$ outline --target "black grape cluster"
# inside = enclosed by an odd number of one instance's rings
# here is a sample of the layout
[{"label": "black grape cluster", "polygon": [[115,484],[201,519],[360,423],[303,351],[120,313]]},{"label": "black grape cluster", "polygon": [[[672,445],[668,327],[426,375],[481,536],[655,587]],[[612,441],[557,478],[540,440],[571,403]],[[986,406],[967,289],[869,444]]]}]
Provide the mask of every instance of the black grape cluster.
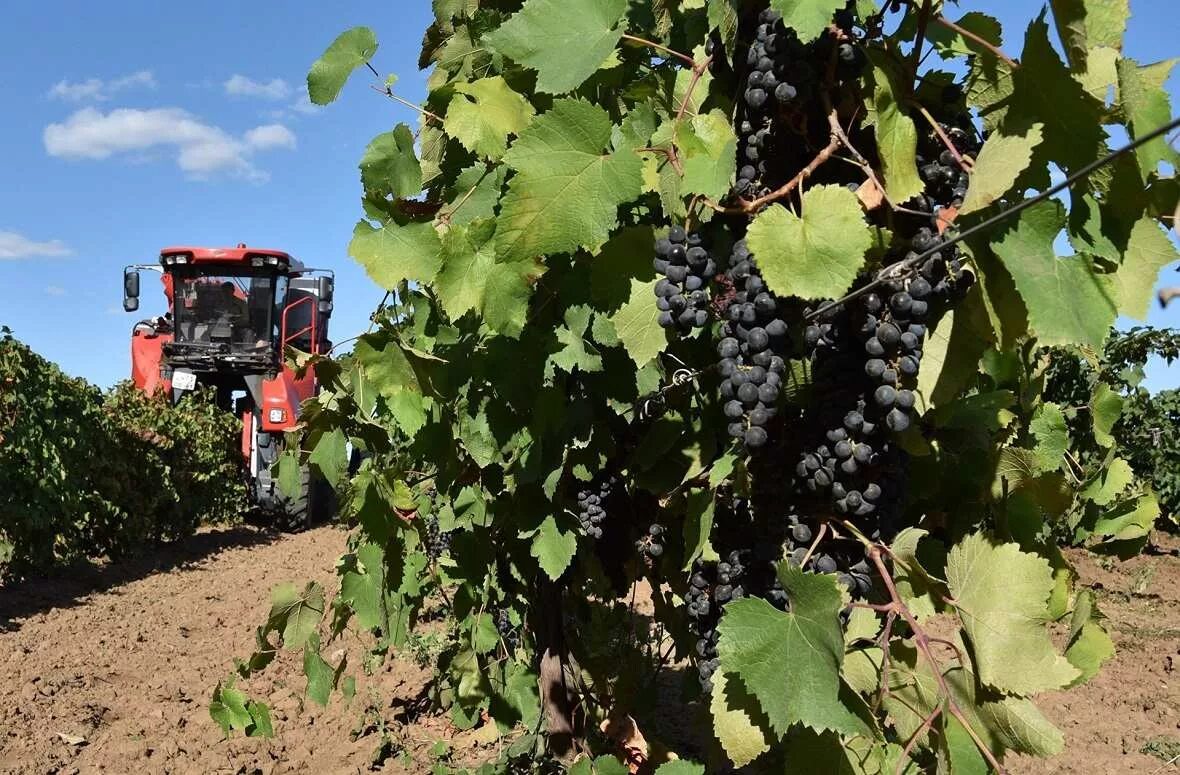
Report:
[{"label": "black grape cluster", "polygon": [[720,619],[723,607],[732,600],[737,600],[746,596],[745,583],[751,555],[750,550],[732,550],[717,564],[695,561],[686,597],[687,609],[690,624],[697,636],[695,650],[697,666],[702,688],[706,692],[711,690],[712,683],[711,679],[719,664],[717,649],[718,635],[716,627]]},{"label": "black grape cluster", "polygon": [[450,533],[441,531],[437,515],[431,514],[427,519],[426,523],[425,550],[428,557],[432,560],[436,560],[441,556],[448,553],[450,549],[452,537]]},{"label": "black grape cluster", "polygon": [[787,344],[787,325],[780,315],[779,300],[767,289],[753,257],[743,239],[734,245],[726,278],[735,290],[726,310],[728,319],[722,328],[722,337],[717,346],[724,412],[729,421],[728,432],[752,451],[764,447],[768,440],[767,425],[776,415],[785,363],[782,356]]},{"label": "black grape cluster", "polygon": [[[918,150],[917,159],[920,177],[925,184],[928,202],[932,205],[959,207],[965,199],[969,182],[969,175],[960,165],[938,134],[931,131],[923,140]],[[970,128],[939,122],[943,132],[961,156],[976,157],[981,147],[981,142]]]},{"label": "black grape cluster", "polygon": [[769,113],[773,105],[786,106],[798,100],[805,101],[811,96],[819,75],[812,61],[812,49],[799,40],[794,30],[784,26],[780,14],[771,8],[761,12],[755,38],[749,47],[747,55],[748,72],[744,100],[748,108],[754,111]]},{"label": "black grape cluster", "polygon": [[498,634],[502,641],[509,651],[515,651],[518,647],[520,643],[520,637],[519,630],[513,625],[507,609],[499,608],[493,610],[493,618]]},{"label": "black grape cluster", "polygon": [[644,534],[635,541],[635,547],[644,558],[653,562],[662,556],[665,550],[666,528],[658,523],[652,523]]},{"label": "black grape cluster", "polygon": [[704,235],[698,232],[688,233],[681,225],[671,227],[668,237],[657,240],[653,267],[663,276],[657,283],[655,289],[660,325],[665,328],[674,328],[683,333],[707,326],[710,317],[707,284],[716,272],[716,264],[710,256]]},{"label": "black grape cluster", "polygon": [[603,535],[603,524],[607,519],[610,502],[615,495],[620,484],[619,478],[613,474],[604,477],[596,484],[592,483],[578,491],[576,498],[578,507],[577,517],[583,534],[594,539],[600,539]]}]

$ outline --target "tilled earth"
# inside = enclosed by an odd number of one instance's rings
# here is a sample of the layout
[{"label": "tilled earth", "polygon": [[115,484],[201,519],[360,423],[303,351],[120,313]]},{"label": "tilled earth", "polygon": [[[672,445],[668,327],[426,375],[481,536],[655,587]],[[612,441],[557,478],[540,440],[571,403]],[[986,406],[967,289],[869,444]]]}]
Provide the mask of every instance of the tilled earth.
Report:
[{"label": "tilled earth", "polygon": [[[443,718],[419,714],[430,673],[408,659],[392,661],[374,677],[357,670],[357,696],[347,705],[337,695],[326,709],[303,701],[303,678],[294,658],[284,655],[273,667],[240,686],[252,697],[270,703],[276,735],[272,740],[225,739],[206,709],[214,686],[232,671],[232,657],[250,653],[254,629],[267,616],[269,588],[277,582],[316,580],[333,589],[333,563],[344,547],[345,533],[328,526],[297,535],[276,536],[245,527],[206,531],[149,559],[75,572],[0,590],[0,773],[150,773],[427,772],[434,743],[441,740],[475,755],[485,743],[477,733],[457,736]],[[1069,553],[1084,583],[1094,586],[1120,653],[1094,681],[1078,690],[1041,696],[1038,704],[1066,732],[1067,752],[1047,763],[1020,757],[1009,761],[1012,773],[1139,773],[1159,775],[1180,771],[1180,633],[1180,541],[1164,537],[1156,553],[1124,563],[1103,561],[1077,551]],[[374,766],[374,754],[383,748],[386,755]]]}]

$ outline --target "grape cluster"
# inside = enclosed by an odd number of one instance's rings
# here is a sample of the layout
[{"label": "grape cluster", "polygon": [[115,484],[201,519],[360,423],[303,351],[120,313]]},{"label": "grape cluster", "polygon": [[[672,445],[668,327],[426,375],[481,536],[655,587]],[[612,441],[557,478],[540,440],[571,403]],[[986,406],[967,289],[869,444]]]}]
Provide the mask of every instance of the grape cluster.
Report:
[{"label": "grape cluster", "polygon": [[519,629],[513,625],[507,609],[502,608],[498,608],[493,610],[493,620],[500,638],[509,651],[515,651],[518,647],[520,643],[520,638]]},{"label": "grape cluster", "polygon": [[[965,199],[970,177],[936,133],[931,132],[925,139],[917,155],[920,176],[926,186],[926,196],[931,202],[947,206],[959,207]],[[944,134],[951,142],[960,156],[968,155],[974,157],[978,154],[981,144],[973,132],[956,125],[940,124]]]},{"label": "grape cluster", "polygon": [[716,264],[710,256],[704,236],[698,232],[689,233],[678,225],[671,228],[668,236],[657,241],[653,267],[663,276],[655,286],[660,325],[665,328],[674,328],[683,333],[706,326],[709,321],[709,297],[706,289],[709,281],[716,272]]},{"label": "grape cluster", "polygon": [[718,342],[719,370],[722,377],[721,394],[725,401],[724,412],[729,421],[728,432],[752,451],[763,447],[769,438],[766,426],[776,415],[785,362],[780,354],[785,351],[788,328],[779,311],[779,300],[767,289],[753,257],[743,239],[734,245],[726,279],[736,290],[726,310],[728,319],[722,328],[722,339]]},{"label": "grape cluster", "polygon": [[441,556],[448,553],[450,549],[452,537],[450,533],[441,531],[437,515],[431,513],[426,521],[426,534],[424,542],[427,556],[432,560],[436,560]]},{"label": "grape cluster", "polygon": [[732,600],[741,599],[747,595],[743,586],[750,557],[750,550],[733,550],[716,565],[699,561],[695,562],[686,597],[687,609],[690,625],[698,635],[695,649],[698,671],[703,691],[711,691],[711,679],[719,664],[717,649],[718,635],[716,627],[719,621],[723,607]]},{"label": "grape cluster", "polygon": [[583,535],[596,539],[602,538],[603,532],[603,525],[608,515],[608,510],[610,502],[620,484],[619,478],[614,475],[609,475],[602,478],[597,484],[592,484],[579,490],[576,497],[578,508],[577,516]]},{"label": "grape cluster", "polygon": [[665,550],[666,528],[658,523],[652,523],[644,534],[635,541],[635,547],[644,558],[651,561],[655,561],[662,556]]}]

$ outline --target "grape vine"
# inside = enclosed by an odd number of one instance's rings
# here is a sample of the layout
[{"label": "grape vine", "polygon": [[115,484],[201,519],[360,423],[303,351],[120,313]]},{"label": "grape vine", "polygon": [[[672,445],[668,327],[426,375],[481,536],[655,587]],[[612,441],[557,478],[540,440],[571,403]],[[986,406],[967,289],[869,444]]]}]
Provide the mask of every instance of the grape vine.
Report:
[{"label": "grape vine", "polygon": [[[1100,622],[1081,604],[1063,654],[1043,624],[1069,615],[1074,597],[1054,534],[1128,554],[1141,548],[1159,504],[1128,466],[1076,466],[1075,450],[1109,451],[1121,403],[1091,383],[1084,411],[1046,398],[1044,374],[1048,347],[1100,348],[1117,314],[1143,316],[1148,277],[1176,253],[1163,228],[1175,209],[1174,154],[1164,143],[1144,143],[1106,162],[1104,123],[1125,120],[1134,139],[1168,121],[1152,72],[1121,58],[1108,77],[1125,82],[1114,107],[1097,97],[1085,24],[1059,23],[1067,61],[1050,46],[1047,17],[1031,20],[1019,59],[1002,52],[997,23],[917,2],[688,2],[438,2],[419,64],[432,71],[417,133],[405,124],[370,143],[361,166],[364,212],[348,251],[393,298],[344,365],[312,358],[326,388],[307,434],[341,431],[372,456],[348,487],[358,520],[335,625],[355,616],[373,639],[375,660],[401,646],[425,600],[441,599],[448,628],[433,695],[458,727],[519,728],[536,746],[567,757],[580,737],[599,757],[572,765],[586,773],[656,752],[595,736],[623,717],[648,730],[663,712],[650,688],[671,662],[692,666],[705,725],[675,752],[725,768],[790,766],[818,771],[1002,771],[1007,752],[1052,756],[1062,737],[1031,703],[1035,694],[1088,680],[1106,657]],[[361,27],[340,36],[308,75],[311,100],[328,104],[378,51],[374,33]],[[1024,196],[1050,190],[1050,164],[1080,178],[1068,203]],[[428,487],[438,521],[423,528],[400,517]],[[1027,623],[1019,652],[995,637],[996,621]],[[360,555],[385,557],[398,578],[356,572]],[[925,629],[936,612],[958,629],[946,640]],[[1053,245],[1064,230],[1077,256],[1059,259]],[[955,59],[962,79],[929,65]],[[374,87],[402,104],[387,80]],[[424,547],[405,533],[425,529]]]}]

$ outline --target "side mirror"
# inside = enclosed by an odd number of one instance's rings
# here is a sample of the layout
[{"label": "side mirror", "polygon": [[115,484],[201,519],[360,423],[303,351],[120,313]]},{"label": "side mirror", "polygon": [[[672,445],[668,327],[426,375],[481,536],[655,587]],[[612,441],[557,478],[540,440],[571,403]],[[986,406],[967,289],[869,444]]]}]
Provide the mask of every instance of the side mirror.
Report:
[{"label": "side mirror", "polygon": [[130,312],[135,311],[139,308],[140,278],[138,270],[125,270],[124,277],[124,300],[123,305],[125,311]]},{"label": "side mirror", "polygon": [[328,276],[321,276],[317,278],[318,285],[317,294],[321,302],[330,302],[333,300],[334,286],[334,281],[332,277]]}]

